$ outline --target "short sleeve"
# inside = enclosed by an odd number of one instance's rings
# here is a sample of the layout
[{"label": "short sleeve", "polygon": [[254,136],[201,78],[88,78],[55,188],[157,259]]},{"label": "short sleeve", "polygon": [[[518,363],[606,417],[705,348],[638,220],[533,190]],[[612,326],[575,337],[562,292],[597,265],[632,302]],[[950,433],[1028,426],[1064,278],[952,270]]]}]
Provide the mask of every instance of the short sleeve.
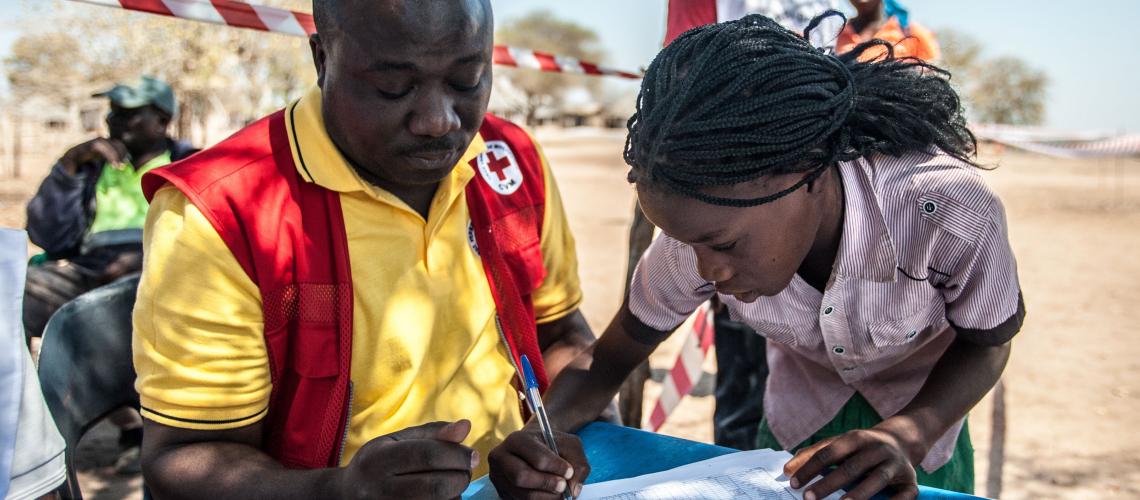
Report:
[{"label": "short sleeve", "polygon": [[144,266],[133,316],[134,327],[133,350],[143,417],[174,427],[206,430],[237,428],[258,421],[267,410],[271,386],[259,291],[203,214],[178,191],[168,186],[157,192],[148,213],[144,236]]},{"label": "short sleeve", "polygon": [[661,332],[672,331],[705,301],[715,294],[715,287],[699,277],[695,252],[688,246],[666,235],[662,234],[656,238],[640,259],[632,277],[627,303],[629,312],[645,326]]},{"label": "short sleeve", "polygon": [[579,307],[583,296],[580,285],[575,240],[571,231],[557,184],[546,158],[538,144],[534,142],[542,160],[545,179],[545,205],[541,238],[541,249],[543,257],[543,263],[547,272],[545,279],[532,296],[537,323],[548,323],[569,315]]},{"label": "short sleeve", "polygon": [[960,337],[968,341],[985,345],[1000,345],[1009,341],[1021,328],[1025,312],[1017,271],[1016,261],[1009,243],[1004,210],[999,200],[994,197],[988,219],[979,238],[969,253],[961,258],[957,269],[944,291],[947,318]]}]

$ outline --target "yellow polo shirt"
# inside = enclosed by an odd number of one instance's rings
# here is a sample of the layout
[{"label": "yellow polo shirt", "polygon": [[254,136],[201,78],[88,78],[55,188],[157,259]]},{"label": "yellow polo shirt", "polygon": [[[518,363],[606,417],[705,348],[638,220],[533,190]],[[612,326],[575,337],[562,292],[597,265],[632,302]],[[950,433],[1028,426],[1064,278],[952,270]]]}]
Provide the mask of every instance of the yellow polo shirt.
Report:
[{"label": "yellow polo shirt", "polygon": [[[362,180],[340,155],[323,127],[319,89],[315,88],[289,107],[296,121],[288,127],[293,156],[304,179],[339,193],[346,227],[354,294],[351,416],[342,466],[369,440],[400,429],[437,420],[471,419],[472,431],[466,442],[484,456],[521,424],[516,393],[508,383],[514,372],[494,323],[494,305],[479,258],[467,240],[469,218],[464,187],[470,182],[481,182],[467,163],[486,147],[478,135],[451,174],[440,183],[426,220],[395,196]],[[265,416],[271,388],[259,291],[202,213],[177,190],[167,185],[154,196],[145,230],[145,263],[134,313],[134,359],[143,416],[165,425],[194,429],[229,429],[251,424]],[[547,201],[540,245],[548,275],[533,297],[539,324],[555,320],[575,311],[581,300],[574,243],[555,182],[543,157]]]}]

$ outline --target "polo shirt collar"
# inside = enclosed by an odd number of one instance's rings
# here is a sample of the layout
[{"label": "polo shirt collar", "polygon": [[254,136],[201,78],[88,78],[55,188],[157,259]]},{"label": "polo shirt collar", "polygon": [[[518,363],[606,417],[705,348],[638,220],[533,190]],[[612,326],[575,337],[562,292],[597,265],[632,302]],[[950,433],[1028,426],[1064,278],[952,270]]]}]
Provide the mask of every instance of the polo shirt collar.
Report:
[{"label": "polo shirt collar", "polygon": [[864,160],[838,163],[844,191],[844,219],[842,236],[836,264],[836,274],[877,282],[892,282],[896,280],[898,263],[896,249],[888,229],[879,201]]}]

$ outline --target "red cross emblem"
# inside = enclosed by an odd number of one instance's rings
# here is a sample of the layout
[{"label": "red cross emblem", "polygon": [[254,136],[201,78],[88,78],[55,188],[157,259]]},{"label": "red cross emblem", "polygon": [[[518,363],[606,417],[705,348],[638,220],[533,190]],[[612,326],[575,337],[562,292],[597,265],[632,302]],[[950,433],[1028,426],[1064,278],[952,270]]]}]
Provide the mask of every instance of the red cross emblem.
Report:
[{"label": "red cross emblem", "polygon": [[523,180],[522,171],[512,150],[504,141],[492,140],[486,142],[487,150],[480,154],[471,162],[486,183],[496,192],[503,195],[509,195],[515,192],[522,184]]}]

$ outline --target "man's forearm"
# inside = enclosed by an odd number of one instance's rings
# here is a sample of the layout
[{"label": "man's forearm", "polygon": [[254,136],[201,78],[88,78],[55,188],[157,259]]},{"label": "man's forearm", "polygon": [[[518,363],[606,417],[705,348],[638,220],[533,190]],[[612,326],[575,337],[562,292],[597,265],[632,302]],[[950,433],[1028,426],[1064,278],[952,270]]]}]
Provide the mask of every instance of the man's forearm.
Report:
[{"label": "man's forearm", "polygon": [[51,171],[41,184],[35,195],[29,202],[26,209],[27,225],[30,240],[50,254],[63,253],[78,245],[87,226],[87,215],[84,202],[84,179],[70,176],[62,171],[58,164]]},{"label": "man's forearm", "polygon": [[212,500],[258,498],[294,498],[299,499],[336,498],[340,496],[339,469],[332,468],[305,470],[287,469],[260,450],[245,444],[216,442],[180,445],[146,455],[145,481],[156,499],[195,499],[208,498]]},{"label": "man's forearm", "polygon": [[956,422],[965,416],[991,389],[1000,378],[1010,354],[1010,343],[997,346],[987,346],[970,343],[959,339],[954,341],[938,361],[917,395],[910,403],[886,424],[902,431],[906,436],[911,449],[906,450],[914,463],[921,461],[934,443]]},{"label": "man's forearm", "polygon": [[591,360],[590,356],[580,356],[591,347],[596,340],[594,333],[580,311],[575,311],[569,315],[554,322],[538,325],[538,333],[541,345],[545,369],[549,380],[555,379],[559,373],[569,366],[588,368]]},{"label": "man's forearm", "polygon": [[595,419],[607,406],[632,370],[652,353],[656,346],[639,343],[631,339],[615,319],[591,349],[584,352],[554,380],[544,399],[554,429],[565,432],[572,432]]}]

